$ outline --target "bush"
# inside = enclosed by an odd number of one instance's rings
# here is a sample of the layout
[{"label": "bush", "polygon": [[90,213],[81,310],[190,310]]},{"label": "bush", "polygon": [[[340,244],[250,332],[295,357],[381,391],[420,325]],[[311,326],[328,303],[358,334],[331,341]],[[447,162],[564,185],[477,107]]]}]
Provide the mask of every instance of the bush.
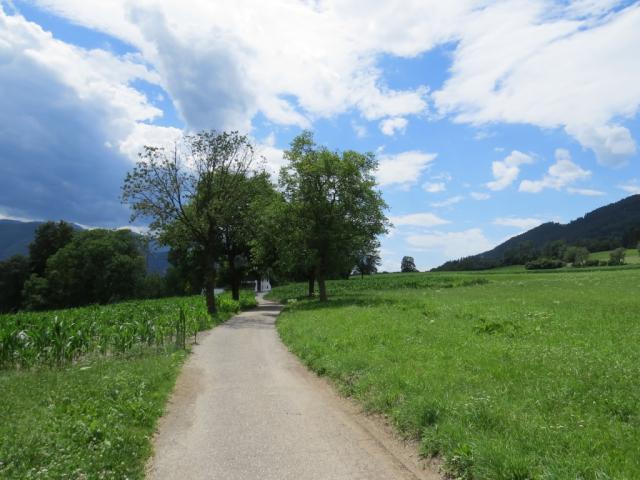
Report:
[{"label": "bush", "polygon": [[563,268],[565,264],[562,260],[543,258],[541,258],[536,260],[528,262],[524,267],[528,270],[551,269]]},{"label": "bush", "polygon": [[600,266],[600,261],[596,259],[589,259],[585,261],[584,266],[587,267],[596,267]]},{"label": "bush", "polygon": [[621,248],[617,248],[610,252],[609,265],[614,266],[618,265],[622,265],[626,262],[624,262],[626,251],[624,248],[620,247]]}]

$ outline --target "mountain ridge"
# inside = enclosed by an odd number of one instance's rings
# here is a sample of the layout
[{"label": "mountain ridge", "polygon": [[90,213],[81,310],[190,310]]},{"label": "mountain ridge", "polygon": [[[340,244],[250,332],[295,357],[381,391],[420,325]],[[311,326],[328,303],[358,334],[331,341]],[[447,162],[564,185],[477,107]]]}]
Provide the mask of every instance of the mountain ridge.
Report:
[{"label": "mountain ridge", "polygon": [[505,256],[523,246],[539,250],[549,243],[556,241],[563,241],[570,245],[586,246],[590,251],[606,250],[620,246],[635,247],[640,239],[640,194],[635,194],[613,203],[598,208],[565,224],[554,222],[547,222],[511,238],[490,250],[471,256],[456,260],[451,260],[432,270],[458,270],[460,266],[476,265],[478,269],[490,268],[503,261]]}]

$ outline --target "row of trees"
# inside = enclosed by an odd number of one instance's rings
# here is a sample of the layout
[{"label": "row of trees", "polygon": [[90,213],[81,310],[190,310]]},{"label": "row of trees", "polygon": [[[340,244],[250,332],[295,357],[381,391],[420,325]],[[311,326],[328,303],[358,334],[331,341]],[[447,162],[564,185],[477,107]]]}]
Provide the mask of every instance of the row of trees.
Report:
[{"label": "row of trees", "polygon": [[309,281],[309,295],[314,295],[317,281],[320,301],[327,300],[326,280],[332,277],[349,275],[354,269],[363,274],[369,273],[379,261],[376,236],[386,231],[388,222],[384,214],[386,206],[375,186],[374,171],[377,165],[373,155],[351,151],[337,152],[316,144],[310,132],[304,132],[293,140],[285,155],[286,165],[281,169],[278,186],[272,185],[248,138],[235,132],[205,131],[182,139],[171,149],[147,146],[138,163],[125,179],[122,198],[132,209],[132,219],[143,218],[149,222],[151,233],[160,244],[170,246],[173,257],[183,259],[194,268],[205,293],[208,310],[213,315],[216,311],[215,286],[221,268],[226,268],[234,297],[238,297],[242,278],[250,271],[259,276],[268,273],[285,278]]},{"label": "row of trees", "polygon": [[29,244],[29,256],[16,255],[0,263],[0,311],[14,311],[20,309],[31,309],[60,308],[95,303],[105,303],[147,294],[145,259],[143,255],[144,248],[142,239],[128,230],[111,231],[102,229],[79,231],[70,224],[62,221],[44,223],[37,228],[33,241]]}]

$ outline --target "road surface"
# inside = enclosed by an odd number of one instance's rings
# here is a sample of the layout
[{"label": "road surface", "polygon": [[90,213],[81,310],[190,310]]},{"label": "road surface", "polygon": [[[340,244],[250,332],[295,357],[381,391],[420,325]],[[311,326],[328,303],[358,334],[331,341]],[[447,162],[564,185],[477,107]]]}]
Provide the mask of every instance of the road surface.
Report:
[{"label": "road surface", "polygon": [[352,480],[439,479],[433,470],[424,469],[419,465],[414,446],[403,445],[378,421],[360,414],[351,402],[339,397],[327,383],[306,370],[282,344],[275,330],[275,320],[282,307],[261,299],[257,309],[240,314],[203,337],[184,366],[154,441],[154,455],[147,466],[147,477],[152,479],[291,480]]}]

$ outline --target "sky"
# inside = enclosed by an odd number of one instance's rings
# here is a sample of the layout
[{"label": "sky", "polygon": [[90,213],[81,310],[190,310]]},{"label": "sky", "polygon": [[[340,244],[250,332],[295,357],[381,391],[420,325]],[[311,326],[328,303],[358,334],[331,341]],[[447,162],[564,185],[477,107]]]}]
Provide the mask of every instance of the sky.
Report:
[{"label": "sky", "polygon": [[402,256],[412,256],[421,271],[449,260],[486,251],[505,240],[546,221],[568,222],[596,208],[640,191],[638,140],[640,135],[640,1],[593,0],[269,0],[0,0],[0,217],[27,220],[63,219],[87,226],[117,228],[128,224],[130,210],[120,202],[120,187],[143,145],[165,145],[184,133],[205,129],[236,130],[249,134],[275,177],[291,140],[304,129],[312,129],[317,142],[332,149],[375,153],[379,163],[376,175],[393,227],[381,240],[382,270],[398,271]]}]

